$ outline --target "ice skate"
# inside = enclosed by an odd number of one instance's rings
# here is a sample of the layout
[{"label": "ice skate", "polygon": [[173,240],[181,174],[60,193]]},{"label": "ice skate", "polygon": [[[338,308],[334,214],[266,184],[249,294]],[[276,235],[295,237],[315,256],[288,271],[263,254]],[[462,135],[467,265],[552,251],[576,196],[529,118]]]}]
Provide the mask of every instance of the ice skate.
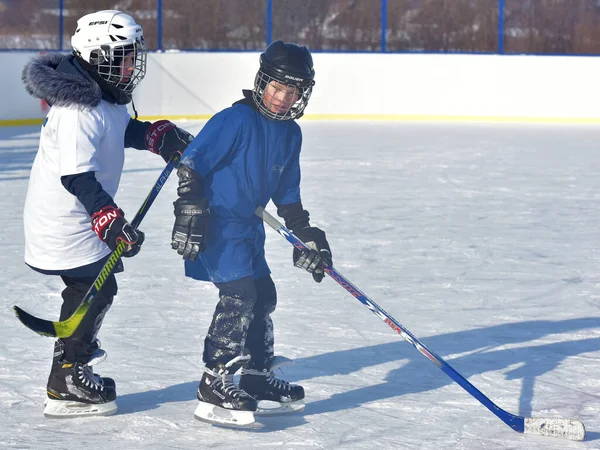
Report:
[{"label": "ice skate", "polygon": [[[92,366],[99,364],[108,358],[106,351],[101,348],[101,340],[96,338],[88,348],[90,353],[87,365]],[[60,339],[55,342],[54,350],[53,365],[58,364],[62,359],[63,351],[63,343]],[[95,373],[94,374],[105,387],[111,387],[116,389],[116,383],[112,378],[106,377],[102,377]]]},{"label": "ice skate", "polygon": [[254,413],[258,407],[255,399],[237,386],[232,379],[234,374],[248,358],[239,356],[226,364],[219,363],[214,366],[206,368],[199,385],[197,395],[199,403],[194,413],[195,419],[215,424],[238,427],[247,426],[255,422]]},{"label": "ice skate", "polygon": [[250,368],[242,368],[239,387],[255,398],[258,402],[256,415],[273,415],[300,412],[304,410],[305,405],[303,400],[305,396],[303,387],[299,385],[291,384],[283,380],[279,379],[274,375],[274,371],[284,365],[292,363],[288,358],[276,357],[272,361],[267,367],[261,370]]},{"label": "ice skate", "polygon": [[106,357],[105,351],[100,349],[99,340],[93,344],[92,352],[87,363],[63,361],[62,356],[62,344],[60,340],[55,344],[55,351],[53,363],[47,386],[47,399],[45,403],[44,415],[49,418],[77,417],[99,415],[110,415],[117,411],[115,381],[110,378],[105,378],[93,373],[91,366],[103,361]]}]

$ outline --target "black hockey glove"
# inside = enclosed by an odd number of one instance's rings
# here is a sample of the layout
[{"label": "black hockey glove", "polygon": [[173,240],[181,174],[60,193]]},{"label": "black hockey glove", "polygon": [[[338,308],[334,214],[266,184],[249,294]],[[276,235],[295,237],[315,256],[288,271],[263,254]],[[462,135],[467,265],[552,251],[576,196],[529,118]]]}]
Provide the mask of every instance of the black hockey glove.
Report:
[{"label": "black hockey glove", "polygon": [[172,235],[172,249],[177,250],[178,255],[182,255],[184,260],[189,260],[193,261],[197,259],[199,253],[204,250],[206,236],[209,229],[210,211],[207,198],[203,198],[196,202],[190,203],[190,201],[181,198],[174,202],[174,213],[176,217]]},{"label": "black hockey glove", "polygon": [[179,183],[178,190],[179,199],[174,202],[174,213],[176,218],[172,234],[172,249],[176,250],[178,254],[183,256],[184,260],[196,260],[199,253],[203,251],[210,223],[210,210],[208,200],[204,195],[203,179],[199,174],[185,165],[181,165],[178,170]]},{"label": "black hockey glove", "polygon": [[301,251],[295,248],[293,252],[293,262],[296,267],[304,269],[312,274],[314,280],[319,284],[324,277],[323,266],[328,267],[332,265],[332,256],[330,248],[326,238],[325,232],[316,227],[307,227],[299,230],[295,230],[294,234],[308,246],[309,250]]},{"label": "black hockey glove", "polygon": [[101,240],[105,242],[112,251],[115,251],[118,245],[122,240],[127,246],[122,254],[123,257],[132,257],[138,254],[145,237],[143,232],[134,230],[132,226],[125,220],[123,211],[119,208],[111,206],[106,206],[99,211],[93,214],[91,218],[92,227]]},{"label": "black hockey glove", "polygon": [[145,136],[145,143],[147,148],[152,152],[160,155],[167,163],[175,153],[182,154],[187,147],[193,140],[194,136],[182,129],[177,127],[174,123],[166,120],[160,120],[151,124],[147,130]]}]

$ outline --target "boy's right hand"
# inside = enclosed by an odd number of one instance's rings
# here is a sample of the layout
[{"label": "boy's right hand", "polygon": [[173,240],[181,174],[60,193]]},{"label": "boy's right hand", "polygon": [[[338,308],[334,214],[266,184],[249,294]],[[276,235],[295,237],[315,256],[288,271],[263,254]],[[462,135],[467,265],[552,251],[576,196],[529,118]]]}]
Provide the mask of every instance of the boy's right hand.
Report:
[{"label": "boy's right hand", "polygon": [[172,237],[172,249],[176,250],[179,255],[182,255],[184,260],[196,261],[199,253],[204,250],[206,237],[209,230],[210,214],[210,210],[207,198],[202,198],[195,201],[187,199],[179,198],[174,204],[175,223],[173,228]]},{"label": "boy's right hand", "polygon": [[121,209],[110,206],[106,206],[92,215],[91,220],[93,230],[101,240],[105,242],[112,251],[115,251],[120,242],[124,242],[126,246],[122,254],[123,257],[133,257],[138,253],[144,240],[144,233],[138,230],[134,230],[132,226],[127,222]]},{"label": "boy's right hand", "polygon": [[332,265],[332,255],[330,247],[327,241],[325,232],[316,227],[307,227],[293,231],[297,238],[304,242],[308,248],[302,251],[294,247],[293,256],[293,262],[296,267],[301,268],[311,273],[315,282],[320,283],[323,279],[325,274],[322,266],[329,267]]}]

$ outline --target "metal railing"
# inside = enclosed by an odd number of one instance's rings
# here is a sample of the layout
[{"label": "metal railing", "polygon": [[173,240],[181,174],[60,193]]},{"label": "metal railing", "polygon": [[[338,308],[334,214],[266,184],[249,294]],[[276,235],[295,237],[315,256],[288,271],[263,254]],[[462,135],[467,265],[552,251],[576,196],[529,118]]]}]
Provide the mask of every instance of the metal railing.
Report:
[{"label": "metal railing", "polygon": [[414,52],[428,53],[557,54],[600,55],[600,0],[121,0],[0,0],[0,50],[67,50],[78,18],[90,12],[103,9],[120,9],[134,16],[143,27],[150,50],[227,51],[259,51],[275,39],[305,44],[313,51],[336,52],[381,52],[385,53]]}]

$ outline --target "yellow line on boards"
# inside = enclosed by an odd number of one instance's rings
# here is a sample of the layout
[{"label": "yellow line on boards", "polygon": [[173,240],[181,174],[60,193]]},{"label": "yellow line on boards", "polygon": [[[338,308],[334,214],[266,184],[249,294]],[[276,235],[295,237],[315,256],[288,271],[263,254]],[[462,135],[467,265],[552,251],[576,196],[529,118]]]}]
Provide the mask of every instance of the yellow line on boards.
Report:
[{"label": "yellow line on boards", "polygon": [[[475,116],[430,115],[405,115],[383,114],[307,114],[302,117],[303,120],[328,121],[326,120],[341,121],[387,121],[408,122],[419,121],[442,122],[485,122],[508,123],[552,123],[575,124],[600,124],[600,117],[592,118],[530,117]],[[139,120],[147,120],[151,121],[163,119],[176,121],[185,120],[208,120],[213,115],[176,115],[172,116],[140,116]]]},{"label": "yellow line on boards", "polygon": [[536,123],[577,124],[600,124],[600,117],[594,118],[543,117],[524,117],[482,116],[463,116],[441,115],[405,115],[383,114],[307,114],[302,119],[315,120],[358,121],[371,121],[422,122],[481,122],[504,123],[527,123],[531,124]]},{"label": "yellow line on boards", "polygon": [[[600,117],[583,118],[571,117],[519,117],[487,116],[463,116],[441,115],[406,115],[384,114],[307,114],[301,119],[315,121],[355,121],[422,122],[466,122],[511,123],[534,124],[600,124]],[[163,119],[175,121],[204,121],[210,119],[213,115],[174,115],[162,116],[141,116],[137,119],[152,121]],[[44,118],[35,118],[33,119],[18,119],[0,120],[0,127],[39,125],[43,123]]]},{"label": "yellow line on boards", "polygon": [[9,126],[17,126],[36,125],[40,125],[44,122],[44,118],[39,118],[37,119],[20,119],[0,120],[0,126],[8,127]]},{"label": "yellow line on boards", "polygon": [[176,115],[162,116],[158,115],[146,116],[139,116],[137,120],[148,121],[164,120],[179,121],[183,120],[198,121],[207,120],[211,118],[213,114],[205,114],[203,115]]}]

